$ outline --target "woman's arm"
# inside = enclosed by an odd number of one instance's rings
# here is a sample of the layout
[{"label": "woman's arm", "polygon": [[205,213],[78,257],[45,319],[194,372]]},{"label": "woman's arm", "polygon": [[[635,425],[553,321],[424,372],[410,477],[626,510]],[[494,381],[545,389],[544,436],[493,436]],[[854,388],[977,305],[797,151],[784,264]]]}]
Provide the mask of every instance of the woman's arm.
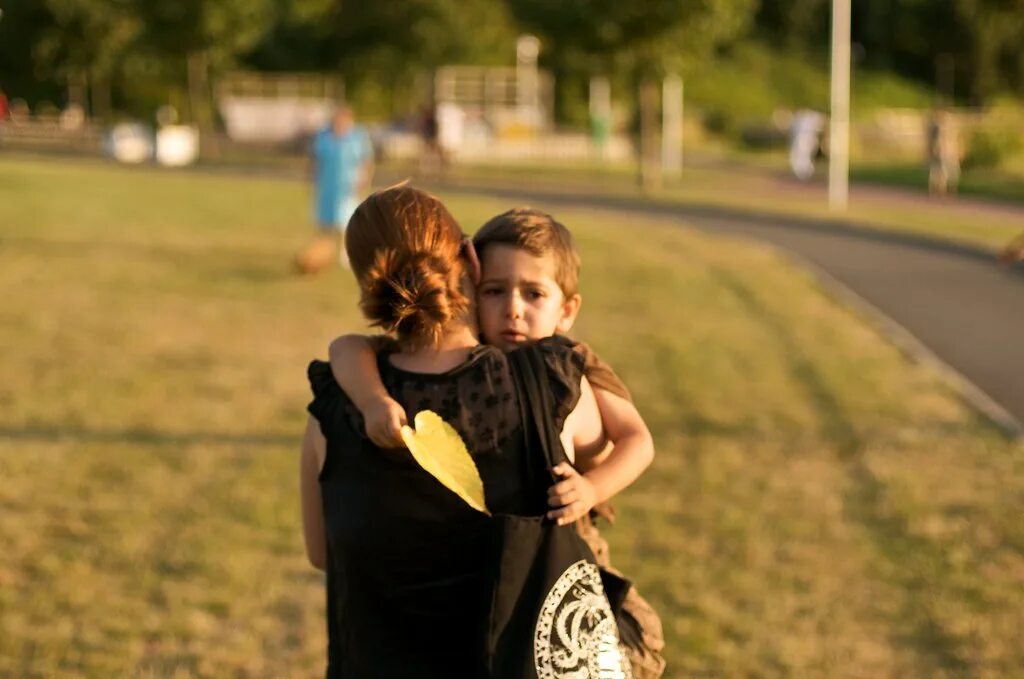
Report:
[{"label": "woman's arm", "polygon": [[318,478],[326,456],[326,442],[316,419],[309,416],[303,438],[300,462],[300,491],[303,534],[307,556],[312,565],[321,570],[326,570],[326,540],[323,523],[323,511]]}]

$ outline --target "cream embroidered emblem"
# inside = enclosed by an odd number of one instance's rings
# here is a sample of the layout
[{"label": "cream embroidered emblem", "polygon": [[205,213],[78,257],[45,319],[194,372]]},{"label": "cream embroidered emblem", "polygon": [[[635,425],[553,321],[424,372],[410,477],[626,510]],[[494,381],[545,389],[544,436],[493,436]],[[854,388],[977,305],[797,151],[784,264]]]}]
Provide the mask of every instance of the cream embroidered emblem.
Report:
[{"label": "cream embroidered emblem", "polygon": [[630,665],[621,650],[616,623],[603,588],[598,567],[590,562],[580,560],[565,570],[549,591],[539,613],[534,635],[535,668],[539,679],[632,679]]}]

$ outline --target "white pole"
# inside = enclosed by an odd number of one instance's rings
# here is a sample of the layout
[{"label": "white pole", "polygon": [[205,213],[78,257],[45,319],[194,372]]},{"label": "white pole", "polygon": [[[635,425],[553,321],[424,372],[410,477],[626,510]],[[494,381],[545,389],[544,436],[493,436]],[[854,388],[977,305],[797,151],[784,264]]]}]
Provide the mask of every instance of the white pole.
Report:
[{"label": "white pole", "polygon": [[849,147],[850,44],[851,0],[833,0],[832,16],[831,102],[829,152],[829,205],[831,210],[845,210],[848,202]]},{"label": "white pole", "polygon": [[662,147],[662,166],[664,174],[678,176],[682,169],[682,154],[683,96],[683,81],[678,75],[670,75],[663,81],[663,100],[662,104],[663,118]]}]

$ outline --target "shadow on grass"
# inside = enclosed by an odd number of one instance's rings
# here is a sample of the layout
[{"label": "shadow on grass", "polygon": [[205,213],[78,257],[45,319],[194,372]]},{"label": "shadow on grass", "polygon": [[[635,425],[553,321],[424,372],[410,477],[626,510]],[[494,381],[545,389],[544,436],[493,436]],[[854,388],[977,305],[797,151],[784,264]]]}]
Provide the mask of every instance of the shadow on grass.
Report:
[{"label": "shadow on grass", "polygon": [[901,646],[907,646],[937,670],[951,671],[957,675],[969,673],[972,668],[966,659],[965,641],[948,628],[936,614],[936,594],[952,586],[947,578],[949,567],[940,548],[927,540],[912,535],[903,516],[886,511],[885,485],[871,473],[862,456],[864,442],[836,395],[814,364],[801,349],[787,323],[772,313],[742,281],[720,268],[713,268],[713,275],[742,302],[751,315],[770,328],[782,347],[790,373],[814,405],[821,425],[823,438],[834,445],[839,458],[846,463],[851,484],[844,501],[845,512],[848,518],[864,528],[880,554],[897,574],[896,579],[903,594],[901,619],[911,621],[911,629],[897,640]]},{"label": "shadow on grass", "polygon": [[244,433],[205,431],[173,432],[144,428],[92,428],[49,425],[38,426],[14,427],[0,426],[0,442],[31,442],[54,443],[68,442],[83,443],[104,443],[150,445],[171,445],[180,446],[200,444],[224,444],[262,447],[277,446],[299,446],[300,433]]},{"label": "shadow on grass", "polygon": [[176,269],[203,274],[205,278],[224,281],[231,280],[247,283],[275,283],[298,277],[293,261],[295,253],[283,247],[278,252],[238,245],[219,244],[196,246],[178,243],[160,243],[126,240],[76,239],[54,239],[35,236],[16,236],[0,239],[0,249],[21,248],[43,258],[72,257],[77,260],[99,255],[113,256],[125,262],[147,260],[162,263],[173,263]]},{"label": "shadow on grass", "polygon": [[937,671],[951,671],[956,676],[969,676],[975,669],[967,658],[970,654],[964,639],[946,626],[935,614],[942,593],[956,587],[951,580],[955,575],[940,547],[924,538],[912,535],[904,516],[884,510],[888,504],[884,482],[880,481],[860,459],[850,465],[851,489],[845,496],[844,510],[847,517],[865,528],[878,553],[889,565],[903,595],[900,618],[911,623],[911,629],[906,633],[897,635],[896,641],[913,649],[923,661],[929,664]]},{"label": "shadow on grass", "polygon": [[719,267],[711,267],[712,275],[739,300],[751,315],[769,328],[781,346],[788,365],[788,371],[814,406],[821,426],[824,440],[833,442],[841,459],[849,459],[859,453],[864,444],[839,400],[813,363],[801,349],[788,324],[774,314],[759,300],[754,292],[741,280]]}]

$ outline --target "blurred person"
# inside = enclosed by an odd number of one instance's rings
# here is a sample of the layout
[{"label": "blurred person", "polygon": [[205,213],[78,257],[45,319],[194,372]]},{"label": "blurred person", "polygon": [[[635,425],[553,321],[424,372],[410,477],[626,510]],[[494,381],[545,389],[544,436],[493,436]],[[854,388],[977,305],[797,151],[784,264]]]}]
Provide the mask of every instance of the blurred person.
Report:
[{"label": "blurred person", "polygon": [[27,123],[31,118],[32,112],[26,100],[17,98],[9,101],[7,115],[9,120],[13,123]]},{"label": "blurred person", "polygon": [[5,92],[0,88],[0,125],[7,119],[8,113],[8,98]]},{"label": "blurred person", "polygon": [[[580,261],[570,231],[546,212],[520,207],[491,218],[472,239],[481,259],[481,283],[476,291],[478,322],[481,336],[485,343],[506,351],[570,331],[582,304],[578,289]],[[594,522],[598,516],[613,521],[608,492],[596,493],[590,488],[589,475],[606,476],[616,494],[632,483],[652,461],[654,453],[652,438],[627,389],[614,371],[583,343],[572,344],[597,399],[601,421],[612,447],[576,464],[581,472],[567,465],[560,472],[563,479],[549,493],[552,508],[575,505],[570,512],[553,508],[549,516],[562,522],[576,522],[577,529],[604,568],[611,570],[608,542],[602,538]],[[388,393],[377,368],[376,353],[388,340],[351,335],[334,340],[329,351],[334,378],[364,416],[367,435],[381,446],[401,446],[400,428],[407,421],[405,410]],[[653,607],[631,586],[621,607],[632,623],[626,648],[636,679],[654,679],[664,672],[662,624]]]},{"label": "blurred person", "polygon": [[62,130],[75,131],[82,128],[86,119],[84,108],[80,105],[76,103],[72,103],[60,112],[59,124]]},{"label": "blurred person", "polygon": [[436,119],[438,127],[438,141],[441,154],[444,162],[449,162],[457,154],[463,143],[465,134],[466,112],[461,106],[451,103],[439,103],[436,108]]},{"label": "blurred person", "polygon": [[945,109],[935,109],[928,120],[927,133],[929,193],[934,196],[943,196],[957,192],[960,172],[961,151],[958,132],[953,116]]},{"label": "blurred person", "polygon": [[790,129],[790,144],[789,159],[791,168],[795,177],[802,181],[806,181],[813,177],[815,170],[815,161],[822,152],[821,136],[823,132],[826,120],[824,114],[808,109],[800,109],[793,114]]},{"label": "blurred person", "polygon": [[349,219],[359,202],[358,196],[369,188],[372,179],[374,164],[372,144],[364,128],[356,124],[353,110],[343,103],[336,110],[329,125],[317,132],[312,143],[312,176],[314,192],[314,209],[318,232],[312,243],[297,256],[296,263],[299,269],[306,273],[313,273],[336,262],[347,265],[347,259],[343,245],[343,235]]},{"label": "blurred person", "polygon": [[1009,265],[1024,261],[1024,233],[1022,233],[1008,243],[1002,251],[999,258],[1002,263]]},{"label": "blurred person", "polygon": [[420,167],[423,174],[428,177],[444,176],[446,166],[446,159],[439,142],[437,113],[434,105],[429,104],[423,107],[418,120],[422,144],[420,158]]},{"label": "blurred person", "polygon": [[[424,471],[407,451],[383,450],[368,437],[362,414],[336,381],[327,362],[313,361],[308,370],[313,396],[302,447],[300,482],[304,541],[309,562],[327,573],[328,676],[393,679],[432,677],[471,678],[485,676],[493,575],[497,570],[492,517],[474,509]],[[505,352],[480,344],[472,293],[480,271],[472,246],[441,201],[407,185],[372,193],[353,213],[345,241],[361,295],[360,305],[366,318],[392,335],[395,343],[373,356],[381,379],[402,411],[432,410],[457,430],[480,472],[488,509],[494,514],[543,515],[550,474],[530,456],[520,406],[521,395]],[[566,343],[551,339],[523,349],[543,363],[541,379],[550,384],[555,406],[550,423],[561,433],[567,452],[579,458],[602,447],[604,438],[597,404],[577,354]],[[576,603],[582,616],[609,616],[608,604],[583,598]]]}]

